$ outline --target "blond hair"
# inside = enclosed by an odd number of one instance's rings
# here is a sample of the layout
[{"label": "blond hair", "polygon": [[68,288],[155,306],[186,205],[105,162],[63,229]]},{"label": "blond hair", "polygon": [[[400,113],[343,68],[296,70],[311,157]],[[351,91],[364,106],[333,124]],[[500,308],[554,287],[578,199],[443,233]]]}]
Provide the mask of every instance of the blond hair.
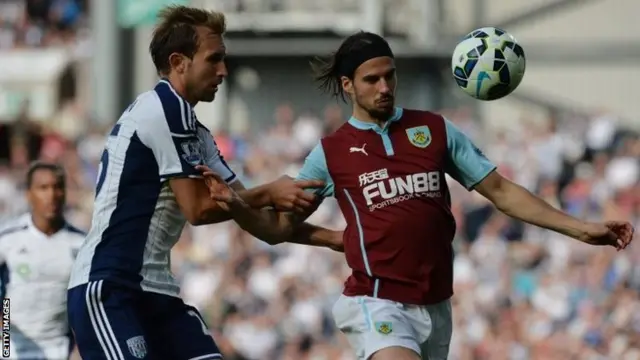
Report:
[{"label": "blond hair", "polygon": [[219,12],[184,6],[178,5],[170,5],[160,10],[158,14],[159,22],[154,30],[149,49],[153,62],[159,74],[167,74],[170,70],[169,56],[173,53],[180,53],[190,58],[198,51],[198,40],[197,27],[205,27],[211,30],[215,34],[224,35],[226,28],[226,20],[224,14]]}]

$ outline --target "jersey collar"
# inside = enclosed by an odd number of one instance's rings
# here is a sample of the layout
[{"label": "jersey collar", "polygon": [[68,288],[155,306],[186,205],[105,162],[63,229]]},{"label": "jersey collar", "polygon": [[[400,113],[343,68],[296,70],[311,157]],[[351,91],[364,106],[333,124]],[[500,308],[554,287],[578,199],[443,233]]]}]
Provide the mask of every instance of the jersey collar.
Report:
[{"label": "jersey collar", "polygon": [[388,121],[384,125],[382,128],[376,124],[359,120],[352,116],[348,121],[349,124],[358,129],[363,130],[373,130],[378,133],[383,133],[387,131],[387,129],[391,123],[399,121],[402,116],[403,112],[403,108],[399,107],[395,107],[394,113]]},{"label": "jersey collar", "polygon": [[67,230],[69,226],[69,224],[65,221],[64,225],[55,233],[51,235],[48,235],[39,230],[34,224],[32,218],[30,214],[28,214],[27,216],[26,214],[26,219],[27,225],[30,230],[31,231],[37,235],[46,239],[49,239],[54,237],[58,234],[65,230]]}]

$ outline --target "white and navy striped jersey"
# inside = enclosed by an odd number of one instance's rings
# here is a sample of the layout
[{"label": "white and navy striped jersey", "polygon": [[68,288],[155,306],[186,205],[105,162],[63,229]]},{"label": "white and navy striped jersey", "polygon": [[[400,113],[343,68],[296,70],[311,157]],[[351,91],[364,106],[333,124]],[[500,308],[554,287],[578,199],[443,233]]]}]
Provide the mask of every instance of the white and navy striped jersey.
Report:
[{"label": "white and navy striped jersey", "polygon": [[74,259],[85,237],[84,233],[68,224],[51,236],[42,233],[32,224],[31,217],[28,213],[9,223],[0,232],[0,273],[2,281],[0,288],[3,298],[10,298],[11,332],[11,340],[14,345],[13,352],[20,358],[39,358],[36,354],[68,351],[68,342],[69,330],[66,304],[67,286]]},{"label": "white and navy striped jersey", "polygon": [[152,91],[141,94],[121,116],[108,137],[102,157],[96,188],[96,194],[91,228],[80,250],[71,275],[69,289],[91,281],[106,280],[152,292],[173,296],[179,296],[179,287],[171,272],[170,265],[170,251],[178,240],[186,222],[168,182],[172,178],[201,176],[194,166],[205,163],[229,183],[236,181],[236,176],[224,161],[209,131],[197,120],[191,105],[177,94],[168,81],[161,80]]}]

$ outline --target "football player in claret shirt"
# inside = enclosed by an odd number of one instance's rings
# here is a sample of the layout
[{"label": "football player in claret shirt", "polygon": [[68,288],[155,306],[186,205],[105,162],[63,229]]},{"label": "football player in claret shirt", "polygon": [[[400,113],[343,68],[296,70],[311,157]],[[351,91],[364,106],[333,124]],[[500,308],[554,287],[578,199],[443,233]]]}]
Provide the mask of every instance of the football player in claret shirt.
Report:
[{"label": "football player in claret shirt", "polygon": [[[501,176],[496,168],[469,139],[447,119],[433,112],[395,107],[396,71],[393,53],[385,39],[373,33],[359,32],[345,39],[337,51],[329,58],[315,64],[317,78],[325,89],[334,96],[348,98],[354,106],[351,118],[333,133],[323,138],[308,156],[298,178],[324,180],[326,186],[315,193],[322,197],[335,196],[347,223],[343,238],[344,252],[352,273],[345,283],[344,292],[333,308],[334,321],[349,340],[358,359],[391,360],[416,359],[443,360],[447,358],[452,331],[450,298],[453,294],[453,256],[452,241],[456,230],[445,173],[470,190],[478,191],[504,213],[525,222],[552,230],[592,245],[609,245],[623,250],[633,238],[633,228],[626,222],[591,223],[576,219],[554,208],[522,187]],[[265,217],[249,209],[218,176],[207,170],[209,186],[213,198],[227,203],[236,220],[268,221]],[[310,214],[284,213],[271,219],[282,229],[293,228]]]}]

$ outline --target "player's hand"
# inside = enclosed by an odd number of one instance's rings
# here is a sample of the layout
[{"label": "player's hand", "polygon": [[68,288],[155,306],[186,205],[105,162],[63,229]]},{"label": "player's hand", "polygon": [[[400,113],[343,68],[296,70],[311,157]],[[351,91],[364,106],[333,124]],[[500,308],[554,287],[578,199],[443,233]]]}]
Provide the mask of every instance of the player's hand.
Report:
[{"label": "player's hand", "polygon": [[270,202],[277,210],[288,211],[292,210],[302,212],[318,205],[316,195],[304,190],[307,189],[320,188],[324,187],[325,183],[319,180],[295,180],[288,176],[283,176],[269,185],[269,196]]},{"label": "player's hand", "polygon": [[583,235],[578,239],[588,244],[599,246],[613,246],[618,250],[622,250],[630,244],[634,236],[634,229],[629,222],[617,221],[609,221],[602,224],[596,224],[594,223],[588,224]]},{"label": "player's hand", "polygon": [[205,183],[208,188],[210,193],[210,197],[214,200],[226,203],[230,203],[234,201],[241,201],[241,199],[237,193],[216,173],[208,167],[204,165],[200,165],[195,168],[200,171],[201,171],[204,178]]}]

